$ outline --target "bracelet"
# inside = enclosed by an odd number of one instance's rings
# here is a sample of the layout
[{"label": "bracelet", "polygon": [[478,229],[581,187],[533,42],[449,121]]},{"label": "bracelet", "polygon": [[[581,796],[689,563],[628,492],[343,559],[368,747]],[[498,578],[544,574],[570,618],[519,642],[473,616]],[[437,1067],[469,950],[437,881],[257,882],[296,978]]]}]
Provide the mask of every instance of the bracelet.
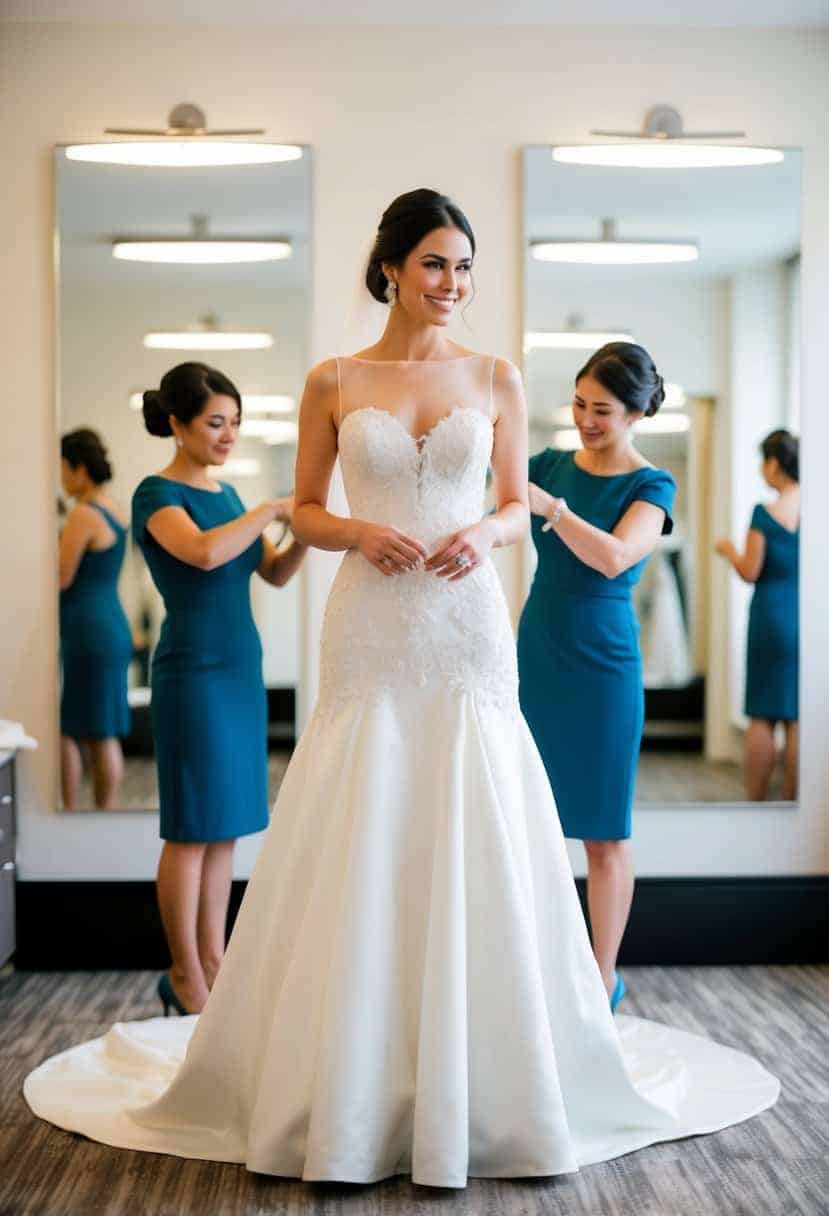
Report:
[{"label": "bracelet", "polygon": [[565,498],[558,498],[556,505],[551,514],[547,516],[547,520],[540,531],[545,532],[550,531],[559,521],[567,505]]}]

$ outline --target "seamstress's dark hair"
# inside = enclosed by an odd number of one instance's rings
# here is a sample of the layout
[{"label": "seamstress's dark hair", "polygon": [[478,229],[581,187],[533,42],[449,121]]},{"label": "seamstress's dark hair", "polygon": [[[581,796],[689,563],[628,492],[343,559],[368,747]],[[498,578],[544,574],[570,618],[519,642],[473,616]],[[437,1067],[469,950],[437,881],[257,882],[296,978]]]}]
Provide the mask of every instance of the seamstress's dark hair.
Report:
[{"label": "seamstress's dark hair", "polygon": [[764,460],[776,459],[782,472],[795,481],[799,481],[799,439],[786,429],[778,429],[771,432],[761,443],[761,449]]},{"label": "seamstress's dark hair", "polygon": [[186,425],[202,413],[210,397],[214,395],[226,395],[236,401],[241,419],[241,395],[230,379],[221,372],[205,364],[196,362],[188,362],[177,365],[162,376],[159,389],[144,391],[143,396],[143,416],[147,430],[154,436],[167,437],[173,434],[170,419],[171,415]]},{"label": "seamstress's dark hair", "polygon": [[89,478],[96,484],[100,485],[112,479],[113,469],[107,455],[107,451],[99,434],[90,428],[79,428],[63,435],[61,439],[61,457],[74,469],[81,466],[85,467]]},{"label": "seamstress's dark hair", "polygon": [[590,375],[623,403],[629,412],[640,412],[647,416],[654,416],[665,399],[664,382],[648,352],[640,345],[623,341],[617,341],[606,344],[594,353],[576,377],[576,383],[584,377]]}]

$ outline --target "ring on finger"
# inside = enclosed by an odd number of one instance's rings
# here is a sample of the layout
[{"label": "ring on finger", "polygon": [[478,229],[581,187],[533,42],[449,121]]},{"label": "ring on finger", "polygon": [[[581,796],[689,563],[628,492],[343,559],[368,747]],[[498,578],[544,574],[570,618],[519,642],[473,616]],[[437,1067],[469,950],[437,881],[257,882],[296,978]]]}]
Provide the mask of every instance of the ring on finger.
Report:
[{"label": "ring on finger", "polygon": [[471,565],[471,559],[465,554],[461,553],[456,556],[454,563],[457,568],[465,568]]}]

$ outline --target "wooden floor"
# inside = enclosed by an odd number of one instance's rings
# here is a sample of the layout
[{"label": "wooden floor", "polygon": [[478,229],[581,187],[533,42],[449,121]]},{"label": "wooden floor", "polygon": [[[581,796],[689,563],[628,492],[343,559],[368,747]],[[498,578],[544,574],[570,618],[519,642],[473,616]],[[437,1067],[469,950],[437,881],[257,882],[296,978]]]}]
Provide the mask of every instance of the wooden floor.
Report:
[{"label": "wooden floor", "polygon": [[[746,798],[743,769],[742,765],[726,761],[710,761],[700,754],[691,752],[643,750],[639,756],[635,792],[635,804],[690,802],[743,802]],[[769,800],[780,800],[782,796],[783,776],[782,765],[778,763],[772,776],[767,796]]]},{"label": "wooden floor", "polygon": [[[713,802],[742,802],[745,797],[742,767],[734,763],[706,761],[700,754],[678,751],[645,751],[639,757],[635,797],[636,803]],[[151,757],[127,757],[117,804],[121,810],[158,812],[158,795],[155,762]],[[275,802],[290,758],[290,752],[271,751],[268,756],[268,794],[270,806]],[[94,809],[91,785],[87,775],[82,782],[78,802],[78,810]],[[782,770],[777,770],[769,792],[769,798],[777,799],[781,796]]]},{"label": "wooden floor", "polygon": [[463,1192],[416,1187],[402,1177],[371,1186],[304,1184],[250,1174],[242,1167],[110,1149],[35,1120],[23,1100],[20,1087],[25,1074],[43,1058],[102,1032],[113,1022],[158,1014],[152,991],[156,976],[145,973],[8,973],[0,977],[0,1216],[263,1216],[274,1212],[288,1216],[389,1216],[395,1213],[464,1216],[607,1216],[827,1216],[829,1204],[829,967],[755,967],[747,968],[631,968],[624,970],[630,993],[622,1009],[709,1035],[754,1054],[782,1080],[782,1095],[776,1107],[747,1122],[713,1135],[654,1146],[576,1174],[549,1180],[472,1180]]}]

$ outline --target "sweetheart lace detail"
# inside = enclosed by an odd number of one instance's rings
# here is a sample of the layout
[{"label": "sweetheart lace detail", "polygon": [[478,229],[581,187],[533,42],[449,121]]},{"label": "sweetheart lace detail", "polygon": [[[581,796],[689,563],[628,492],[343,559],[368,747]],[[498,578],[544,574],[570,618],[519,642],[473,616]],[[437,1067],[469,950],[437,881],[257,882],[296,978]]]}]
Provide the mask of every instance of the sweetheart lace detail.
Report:
[{"label": "sweetheart lace detail", "polygon": [[349,418],[366,412],[386,415],[400,428],[420,450],[424,446],[432,435],[436,432],[456,414],[467,411],[479,415],[492,427],[492,420],[481,411],[474,407],[462,406],[453,406],[420,436],[414,436],[408,430],[395,412],[371,405],[367,405],[350,410],[340,422],[340,432]]},{"label": "sweetheart lace detail", "polygon": [[[517,672],[514,641],[502,588],[490,560],[464,579],[452,583],[422,569],[386,578],[354,550],[343,558],[326,608],[321,647],[320,711],[333,710],[358,698],[363,701],[391,689],[445,688],[471,693],[517,713]],[[431,553],[447,536],[482,519],[493,431],[491,420],[481,410],[458,405],[444,415],[422,436],[415,438],[391,411],[369,405],[348,411],[339,427],[339,452],[351,515],[397,528],[420,540]]]}]

